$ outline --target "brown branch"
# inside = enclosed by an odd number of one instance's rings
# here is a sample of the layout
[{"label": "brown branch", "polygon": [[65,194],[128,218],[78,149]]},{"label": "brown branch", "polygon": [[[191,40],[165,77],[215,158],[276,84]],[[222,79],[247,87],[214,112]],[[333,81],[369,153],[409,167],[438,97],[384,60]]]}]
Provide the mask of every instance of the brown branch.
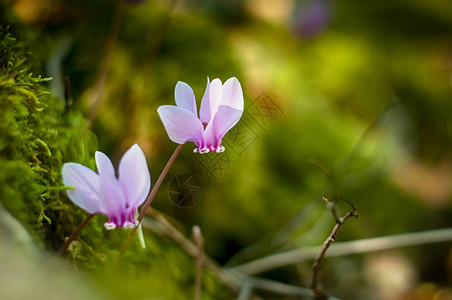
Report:
[{"label": "brown branch", "polygon": [[349,217],[357,217],[357,211],[354,206],[351,211],[347,213],[341,218],[339,218],[336,210],[334,202],[329,202],[327,198],[322,198],[327,204],[327,206],[331,211],[336,223],[331,233],[325,241],[315,259],[312,268],[313,273],[312,276],[312,281],[311,288],[314,294],[314,298],[318,298],[321,299],[325,298],[325,294],[320,290],[318,288],[318,276],[321,262],[324,257],[327,250],[330,247],[331,243],[335,241],[339,233],[341,227],[344,223]]},{"label": "brown branch", "polygon": [[80,233],[83,229],[95,215],[96,214],[89,214],[84,220],[71,235],[60,248],[56,253],[57,256],[61,256],[64,252],[69,246],[72,242]]},{"label": "brown branch", "polygon": [[312,279],[311,288],[314,293],[314,298],[322,298],[326,295],[321,291],[317,288],[320,266],[320,264],[325,255],[326,251],[336,239],[339,234],[339,231],[346,220],[351,217],[358,217],[358,212],[355,207],[341,218],[338,217],[336,209],[334,202],[329,202],[327,198],[322,198],[326,203],[328,208],[330,209],[336,223],[334,226],[333,230],[323,244],[322,247],[316,257],[312,266]]}]

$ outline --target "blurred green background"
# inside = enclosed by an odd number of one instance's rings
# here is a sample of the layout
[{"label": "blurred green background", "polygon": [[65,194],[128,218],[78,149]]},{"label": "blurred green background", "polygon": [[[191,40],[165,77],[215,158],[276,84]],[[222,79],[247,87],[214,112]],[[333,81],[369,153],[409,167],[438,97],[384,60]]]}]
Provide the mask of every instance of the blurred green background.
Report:
[{"label": "blurred green background", "polygon": [[[63,162],[74,161],[94,168],[93,159],[95,149],[107,153],[116,165],[123,152],[137,141],[146,154],[154,183],[176,146],[168,138],[155,110],[161,105],[174,103],[174,86],[179,79],[193,87],[199,104],[208,77],[225,80],[235,75],[242,84],[246,107],[243,118],[225,138],[225,154],[194,155],[194,144],[186,144],[152,204],[189,239],[192,226],[199,225],[205,239],[205,253],[228,267],[281,251],[323,244],[335,223],[321,198],[337,199],[341,216],[349,209],[346,200],[357,206],[359,218],[346,221],[337,242],[452,227],[452,2],[445,0],[432,1],[282,0],[210,1],[190,0],[154,1],[6,0],[1,1],[1,22],[17,39],[19,46],[11,52],[24,51],[32,72],[53,79],[40,85],[51,94],[41,99],[47,107],[36,112],[40,139],[59,155],[41,160],[39,147],[10,147],[16,143],[30,144],[18,135],[2,139],[0,179],[5,192],[0,194],[3,206],[21,223],[39,250],[29,250],[10,265],[13,270],[38,270],[29,280],[45,287],[37,278],[59,260],[45,264],[38,259],[43,249],[55,252],[86,215],[65,198],[58,172]],[[66,287],[80,286],[90,298],[191,299],[194,291],[195,261],[163,234],[144,228],[147,248],[142,251],[135,240],[119,273],[111,271],[127,230],[103,231],[104,216],[97,216],[63,258],[70,266],[57,266],[59,273],[78,278],[55,287],[49,298],[68,293]],[[330,295],[345,299],[452,299],[452,248],[450,242],[324,259],[320,282]],[[33,193],[20,188],[28,182],[21,176],[10,176],[5,165],[15,159],[33,168],[31,154],[12,155],[36,150],[40,166],[52,169]],[[310,285],[312,260],[262,273],[258,276],[306,288]],[[203,299],[233,299],[238,296],[207,270],[203,278]],[[6,96],[2,94],[2,135],[8,135],[13,125],[4,121],[16,112],[4,108]],[[291,296],[256,291],[253,299],[298,299]],[[175,178],[191,178],[194,188],[174,186]],[[195,202],[175,205],[174,190]],[[38,136],[37,129],[26,131],[33,146]],[[13,296],[24,291],[5,284]],[[27,276],[17,275],[17,285]],[[23,211],[39,202],[39,208]]]}]

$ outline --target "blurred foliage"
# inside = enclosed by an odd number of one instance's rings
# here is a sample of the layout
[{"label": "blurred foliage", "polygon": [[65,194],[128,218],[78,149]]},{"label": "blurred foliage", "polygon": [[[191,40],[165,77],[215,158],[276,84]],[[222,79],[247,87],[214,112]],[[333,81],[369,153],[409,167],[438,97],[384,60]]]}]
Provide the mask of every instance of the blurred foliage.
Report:
[{"label": "blurred foliage", "polygon": [[[92,155],[97,143],[86,121],[93,112],[95,93],[100,88],[102,95],[92,127],[101,150],[117,161],[125,149],[137,141],[148,157],[153,183],[176,146],[168,139],[155,110],[160,105],[174,103],[174,86],[179,79],[192,85],[199,104],[205,87],[206,77],[226,79],[237,75],[244,89],[246,113],[238,125],[240,140],[229,133],[225,154],[194,157],[191,144],[186,145],[165,182],[182,173],[194,173],[202,183],[202,197],[197,205],[189,209],[174,206],[168,198],[168,186],[164,183],[152,205],[168,214],[179,229],[188,233],[193,225],[199,225],[206,239],[206,252],[220,262],[233,265],[278,251],[322,243],[331,230],[334,221],[320,198],[348,200],[358,207],[360,218],[346,223],[338,239],[342,241],[452,226],[452,100],[452,7],[448,1],[381,1],[377,2],[312,0],[256,1],[148,1],[139,5],[127,5],[121,1],[21,0],[8,3],[8,20],[15,11],[29,27],[21,47],[4,32],[2,40],[2,61],[0,178],[2,203],[50,249],[55,249],[85,216],[63,197],[59,173],[62,162],[73,161],[93,167]],[[96,217],[74,245],[69,254],[77,265],[92,271],[93,279],[120,297],[145,295],[141,290],[149,286],[148,295],[170,299],[192,296],[194,262],[167,239],[145,231],[148,249],[142,252],[135,243],[126,257],[123,276],[105,274],[126,235],[126,231],[103,232],[100,217]],[[451,243],[396,250],[386,255],[373,254],[330,259],[324,262],[322,282],[334,295],[348,299],[385,299],[387,285],[376,280],[390,273],[408,274],[405,281],[392,289],[398,298],[449,293],[442,288],[452,284]],[[39,79],[29,75],[26,49],[33,49],[34,59],[42,62],[38,73],[52,76],[52,93],[60,97],[65,75],[70,78],[74,103],[69,109],[58,98],[45,95]],[[310,282],[310,261],[265,273],[265,277],[305,286]],[[317,20],[316,29],[307,34],[304,21],[314,3],[321,3],[325,19]],[[226,300],[230,295],[209,275],[205,277],[206,296]],[[263,91],[281,111],[279,116],[270,116],[259,97]],[[339,201],[339,210],[343,213],[349,208],[344,201]]]}]

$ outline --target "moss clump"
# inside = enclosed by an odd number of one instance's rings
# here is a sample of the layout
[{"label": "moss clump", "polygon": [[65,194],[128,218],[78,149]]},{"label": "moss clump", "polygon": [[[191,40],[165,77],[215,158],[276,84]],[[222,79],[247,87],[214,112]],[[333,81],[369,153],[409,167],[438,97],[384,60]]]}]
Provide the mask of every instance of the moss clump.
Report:
[{"label": "moss clump", "polygon": [[75,209],[63,196],[60,172],[63,163],[70,160],[92,165],[91,153],[95,150],[97,143],[95,136],[88,130],[87,123],[81,115],[68,110],[60,99],[50,97],[48,91],[40,84],[51,79],[35,76],[30,72],[33,57],[25,51],[26,45],[13,36],[8,26],[1,26],[0,31],[0,185],[0,200],[3,205],[37,237],[36,241],[43,241],[47,248],[56,248],[83,217],[84,213]]}]

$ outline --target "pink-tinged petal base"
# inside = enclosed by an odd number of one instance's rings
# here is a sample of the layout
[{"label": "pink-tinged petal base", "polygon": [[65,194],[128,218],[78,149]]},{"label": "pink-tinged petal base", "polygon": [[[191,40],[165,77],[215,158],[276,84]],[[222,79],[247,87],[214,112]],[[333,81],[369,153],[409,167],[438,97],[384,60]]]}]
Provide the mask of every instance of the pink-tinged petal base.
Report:
[{"label": "pink-tinged petal base", "polygon": [[221,122],[218,113],[214,116],[214,117],[211,123],[208,124],[205,130],[204,135],[204,139],[206,142],[206,146],[204,149],[200,149],[199,153],[202,153],[201,150],[208,149],[207,153],[208,152],[215,152],[219,153],[223,152],[225,148],[221,146],[221,141],[223,137],[221,134]]},{"label": "pink-tinged petal base", "polygon": [[126,208],[123,212],[117,215],[109,215],[109,221],[104,224],[104,227],[108,230],[115,229],[116,227],[131,228],[135,227],[135,226],[139,225],[139,222],[135,219],[135,215],[137,211],[137,208],[128,209]]}]

